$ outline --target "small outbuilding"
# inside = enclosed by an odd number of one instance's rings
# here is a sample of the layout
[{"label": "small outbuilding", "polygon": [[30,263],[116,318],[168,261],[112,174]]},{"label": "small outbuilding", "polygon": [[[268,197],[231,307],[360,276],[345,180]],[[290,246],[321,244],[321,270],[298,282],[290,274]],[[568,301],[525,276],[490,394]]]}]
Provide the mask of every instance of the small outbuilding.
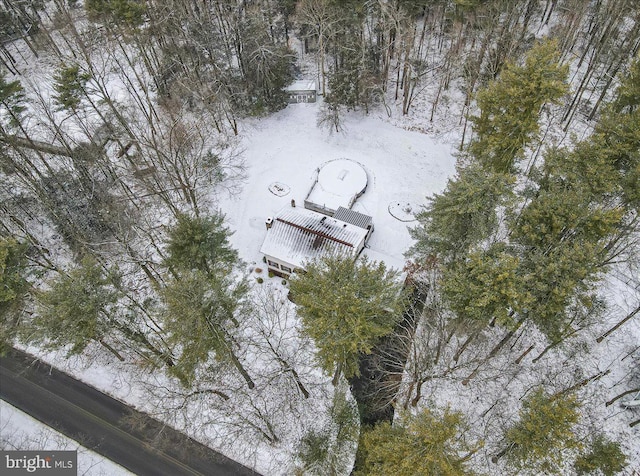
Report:
[{"label": "small outbuilding", "polygon": [[315,80],[298,80],[284,89],[288,95],[288,103],[315,103],[317,96],[317,88]]},{"label": "small outbuilding", "polygon": [[268,270],[277,275],[286,277],[295,271],[304,269],[304,263],[325,255],[340,254],[351,256],[355,259],[363,249],[369,236],[369,229],[306,209],[293,207],[282,210],[274,217],[268,218],[266,222],[267,234],[260,251],[265,257]]}]

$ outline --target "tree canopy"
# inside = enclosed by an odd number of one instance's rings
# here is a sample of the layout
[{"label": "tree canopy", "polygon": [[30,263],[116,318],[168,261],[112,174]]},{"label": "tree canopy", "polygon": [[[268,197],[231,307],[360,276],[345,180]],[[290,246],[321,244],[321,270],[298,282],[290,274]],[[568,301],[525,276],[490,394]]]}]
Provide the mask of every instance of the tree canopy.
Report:
[{"label": "tree canopy", "polygon": [[86,83],[90,78],[90,74],[80,71],[80,67],[76,65],[67,66],[63,65],[57,74],[53,76],[54,82],[54,89],[56,93],[53,100],[59,105],[60,109],[67,110],[76,110],[80,104]]},{"label": "tree canopy", "polygon": [[542,388],[538,388],[527,397],[523,402],[519,420],[506,431],[505,437],[508,447],[505,455],[508,463],[517,470],[531,470],[542,473],[558,473],[565,458],[564,450],[580,448],[580,444],[574,428],[579,416],[578,412],[579,406],[577,398],[574,394],[564,395],[549,395]]},{"label": "tree canopy", "polygon": [[104,345],[103,339],[108,336],[113,328],[112,324],[114,307],[120,296],[112,281],[119,279],[117,270],[106,271],[94,260],[85,258],[80,265],[69,270],[67,274],[61,274],[50,283],[50,288],[38,293],[38,314],[33,321],[34,331],[33,339],[43,341],[53,348],[69,346],[69,354],[79,354],[94,340]]},{"label": "tree canopy", "polygon": [[168,255],[164,264],[179,271],[186,270],[199,270],[208,274],[214,274],[220,272],[225,273],[237,264],[238,256],[237,251],[232,248],[228,241],[231,232],[224,224],[224,215],[218,214],[204,217],[193,217],[186,214],[178,214],[176,225],[169,229],[167,248]]},{"label": "tree canopy", "polygon": [[433,196],[426,207],[416,215],[418,225],[409,229],[416,242],[408,253],[420,260],[429,255],[437,256],[442,262],[449,262],[463,257],[474,246],[491,236],[496,230],[498,223],[496,208],[508,202],[513,184],[513,180],[509,175],[485,170],[477,164],[471,164],[460,169],[456,179],[450,179],[444,192]]},{"label": "tree canopy", "polygon": [[537,44],[528,52],[522,65],[509,61],[498,77],[477,95],[477,102],[481,112],[479,116],[473,118],[475,137],[469,147],[470,153],[488,169],[503,173],[512,172],[517,161],[521,158],[524,150],[538,134],[540,109],[545,103],[557,101],[568,91],[567,79],[568,65],[559,64],[560,53],[556,41],[548,40]]},{"label": "tree canopy", "polygon": [[27,244],[18,241],[12,238],[0,238],[0,354],[2,354],[17,332],[20,321],[20,309],[31,286],[27,279],[27,264],[26,253],[28,248]]},{"label": "tree canopy", "polygon": [[163,316],[164,328],[169,336],[168,342],[178,348],[179,354],[175,367],[170,370],[187,386],[192,385],[199,369],[204,369],[211,355],[220,361],[231,363],[236,367],[248,383],[249,387],[253,388],[254,384],[236,356],[231,328],[238,325],[238,318],[242,311],[247,312],[246,294],[248,285],[245,280],[235,281],[231,278],[218,275],[210,275],[198,270],[183,272],[179,278],[170,281],[162,291],[162,298],[165,305]]},{"label": "tree canopy", "polygon": [[387,422],[380,423],[371,429],[365,430],[361,438],[362,452],[362,460],[358,464],[357,475],[384,476],[392,474],[400,476],[430,476],[434,475],[449,476],[469,476],[476,473],[468,467],[467,461],[469,456],[481,447],[482,443],[468,443],[465,438],[467,427],[462,414],[445,409],[444,411],[435,411],[425,408],[415,416],[404,415],[393,425]]},{"label": "tree canopy", "polygon": [[10,81],[6,81],[4,72],[0,69],[0,107],[0,117],[11,129],[19,126],[22,113],[26,110],[25,101],[24,90],[19,80]]},{"label": "tree canopy", "polygon": [[593,440],[589,446],[589,450],[578,456],[574,464],[574,468],[578,475],[593,474],[601,474],[604,476],[613,476],[624,470],[627,462],[627,457],[622,451],[619,443],[611,440],[599,433]]},{"label": "tree canopy", "polygon": [[255,385],[236,354],[233,329],[240,325],[239,318],[248,313],[248,302],[246,298],[248,287],[246,279],[236,273],[239,262],[237,253],[228,242],[230,231],[224,224],[224,217],[218,214],[207,217],[192,217],[181,213],[176,224],[168,232],[167,254],[164,264],[172,270],[172,276],[160,291],[164,307],[162,315],[165,330],[169,335],[169,342],[180,351],[176,366],[170,370],[188,387],[192,384],[199,369],[205,368],[211,355],[220,361],[230,363],[238,370],[251,389]]},{"label": "tree canopy", "polygon": [[85,8],[90,15],[96,20],[105,18],[109,21],[113,21],[118,24],[134,27],[141,25],[144,20],[144,16],[146,12],[146,5],[144,1],[138,0],[87,0],[85,3]]},{"label": "tree canopy", "polygon": [[294,275],[291,280],[291,295],[297,305],[305,333],[312,337],[318,349],[318,357],[322,366],[326,371],[350,377],[359,374],[359,356],[370,352],[379,338],[392,332],[395,324],[400,318],[403,300],[402,286],[398,279],[398,272],[388,269],[384,263],[369,262],[366,256],[354,261],[352,257],[328,256],[306,265],[304,273]]}]

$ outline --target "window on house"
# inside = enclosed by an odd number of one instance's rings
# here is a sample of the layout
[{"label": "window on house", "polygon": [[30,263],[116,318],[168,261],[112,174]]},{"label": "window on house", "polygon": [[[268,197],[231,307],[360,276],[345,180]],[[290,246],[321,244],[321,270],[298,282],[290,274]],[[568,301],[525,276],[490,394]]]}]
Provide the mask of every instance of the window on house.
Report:
[{"label": "window on house", "polygon": [[279,268],[279,264],[278,263],[271,260],[268,260],[269,267],[270,266],[276,268],[280,269]]},{"label": "window on house", "polygon": [[287,273],[292,273],[292,269],[286,266],[282,265],[281,268],[281,270]]}]

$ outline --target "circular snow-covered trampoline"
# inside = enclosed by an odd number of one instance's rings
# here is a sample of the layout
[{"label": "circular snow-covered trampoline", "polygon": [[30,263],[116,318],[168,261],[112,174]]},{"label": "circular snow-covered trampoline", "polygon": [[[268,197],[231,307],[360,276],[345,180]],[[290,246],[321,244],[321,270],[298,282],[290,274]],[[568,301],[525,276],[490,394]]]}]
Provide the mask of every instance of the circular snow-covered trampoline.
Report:
[{"label": "circular snow-covered trampoline", "polygon": [[323,213],[332,215],[339,207],[350,208],[358,197],[364,193],[368,184],[367,172],[361,164],[353,160],[344,158],[327,161],[318,168],[315,182],[305,200],[305,207]]}]

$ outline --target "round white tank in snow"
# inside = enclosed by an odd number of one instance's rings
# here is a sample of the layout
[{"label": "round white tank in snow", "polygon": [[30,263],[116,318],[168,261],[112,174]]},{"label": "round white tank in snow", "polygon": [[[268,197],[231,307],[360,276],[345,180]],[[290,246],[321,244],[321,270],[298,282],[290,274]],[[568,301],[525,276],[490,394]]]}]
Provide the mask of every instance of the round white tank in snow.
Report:
[{"label": "round white tank in snow", "polygon": [[321,166],[318,175],[318,185],[325,191],[337,195],[350,197],[355,195],[359,195],[367,188],[367,175],[365,170],[362,165],[355,161],[345,158],[341,158],[327,162]]}]

